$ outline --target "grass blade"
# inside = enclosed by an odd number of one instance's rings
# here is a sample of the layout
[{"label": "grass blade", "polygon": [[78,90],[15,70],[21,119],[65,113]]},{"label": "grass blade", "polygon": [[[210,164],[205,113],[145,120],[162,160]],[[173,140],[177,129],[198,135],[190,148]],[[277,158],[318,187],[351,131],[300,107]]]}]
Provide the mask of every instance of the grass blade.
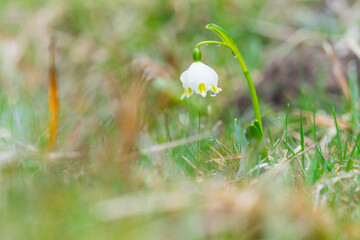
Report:
[{"label": "grass blade", "polygon": [[343,162],[343,158],[342,154],[341,143],[340,134],[338,126],[337,121],[335,110],[332,102],[332,108],[334,120],[337,133],[337,137],[338,145],[339,155],[338,153],[340,164],[344,163]]},{"label": "grass blade", "polygon": [[51,151],[55,148],[57,132],[58,128],[59,103],[58,97],[58,93],[57,78],[56,74],[55,55],[56,42],[55,38],[53,38],[50,47],[50,64],[49,85],[49,112],[50,116],[49,125],[49,136],[48,147],[49,151]]},{"label": "grass blade", "polygon": [[[304,136],[303,125],[302,112],[300,109],[300,128],[301,144],[301,151],[303,152],[305,149]],[[300,157],[302,157],[302,168],[305,169],[305,156],[304,154]]]}]

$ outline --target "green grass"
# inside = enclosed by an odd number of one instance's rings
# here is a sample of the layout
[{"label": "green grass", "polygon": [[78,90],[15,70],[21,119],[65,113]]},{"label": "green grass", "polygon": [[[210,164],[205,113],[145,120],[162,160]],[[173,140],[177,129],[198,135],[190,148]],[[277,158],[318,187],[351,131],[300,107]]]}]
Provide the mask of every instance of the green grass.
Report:
[{"label": "green grass", "polygon": [[[240,109],[239,96],[247,95],[248,88],[235,59],[229,56],[228,50],[213,45],[202,48],[202,59],[219,73],[219,86],[224,90],[214,98],[195,96],[180,102],[182,88],[178,77],[191,64],[192,51],[196,43],[203,40],[219,40],[203,27],[211,21],[225,28],[238,44],[255,82],[265,76],[265,68],[274,61],[272,57],[284,49],[287,27],[315,32],[321,40],[330,39],[337,44],[351,27],[319,0],[281,3],[262,1],[193,1],[186,3],[174,1],[38,1],[0,1],[0,239],[360,239],[360,210],[358,81],[354,62],[345,66],[349,76],[349,103],[341,91],[331,95],[327,89],[331,67],[329,59],[323,56],[330,67],[314,60],[314,85],[301,73],[297,94],[278,104],[272,104],[259,97],[263,118],[264,146],[250,143],[245,132],[254,117],[251,105]],[[48,47],[52,34],[57,38],[57,66],[60,107],[59,129],[55,152],[47,152],[48,98]],[[310,37],[287,54],[299,59],[303,49],[312,45],[315,54],[323,54],[322,41]],[[282,31],[271,34],[261,21],[277,25]],[[265,147],[268,157],[260,156]],[[286,87],[283,92],[291,94]]]}]

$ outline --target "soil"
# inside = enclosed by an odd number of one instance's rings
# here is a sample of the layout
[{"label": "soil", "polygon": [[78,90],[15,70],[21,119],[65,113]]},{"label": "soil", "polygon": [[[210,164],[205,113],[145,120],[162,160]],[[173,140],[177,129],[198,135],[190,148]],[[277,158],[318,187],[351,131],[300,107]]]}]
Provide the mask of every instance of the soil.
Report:
[{"label": "soil", "polygon": [[[312,91],[316,85],[316,79],[324,78],[323,79],[325,91],[335,95],[340,95],[342,92],[337,79],[332,70],[334,64],[330,58],[320,49],[307,47],[302,49],[283,59],[275,59],[269,62],[267,66],[264,68],[262,80],[255,86],[260,99],[271,106],[282,106],[290,102],[298,97],[300,91]],[[344,76],[348,77],[346,71],[349,62],[353,60],[357,63],[358,81],[360,86],[360,61],[355,55],[350,52],[342,57],[338,57]],[[240,110],[243,110],[251,104],[250,96],[244,95],[240,95],[237,100],[238,106]]]}]

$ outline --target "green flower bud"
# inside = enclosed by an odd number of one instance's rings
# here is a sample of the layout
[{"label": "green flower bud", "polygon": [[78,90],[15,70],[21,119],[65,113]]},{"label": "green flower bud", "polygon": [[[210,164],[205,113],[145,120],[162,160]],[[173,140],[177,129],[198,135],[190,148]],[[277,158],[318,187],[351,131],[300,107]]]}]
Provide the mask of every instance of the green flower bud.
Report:
[{"label": "green flower bud", "polygon": [[201,53],[199,48],[195,48],[193,52],[193,61],[196,62],[200,62],[201,60]]}]

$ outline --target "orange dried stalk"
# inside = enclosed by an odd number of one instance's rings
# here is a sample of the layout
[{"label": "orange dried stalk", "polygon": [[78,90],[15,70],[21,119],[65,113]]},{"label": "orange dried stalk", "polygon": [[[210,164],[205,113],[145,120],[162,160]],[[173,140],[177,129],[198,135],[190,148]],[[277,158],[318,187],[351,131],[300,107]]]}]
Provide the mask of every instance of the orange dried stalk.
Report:
[{"label": "orange dried stalk", "polygon": [[50,62],[49,85],[49,112],[50,116],[49,123],[49,137],[48,146],[49,152],[53,150],[55,146],[58,127],[59,104],[58,95],[57,77],[56,75],[55,56],[56,40],[54,37],[51,42],[50,49]]}]

